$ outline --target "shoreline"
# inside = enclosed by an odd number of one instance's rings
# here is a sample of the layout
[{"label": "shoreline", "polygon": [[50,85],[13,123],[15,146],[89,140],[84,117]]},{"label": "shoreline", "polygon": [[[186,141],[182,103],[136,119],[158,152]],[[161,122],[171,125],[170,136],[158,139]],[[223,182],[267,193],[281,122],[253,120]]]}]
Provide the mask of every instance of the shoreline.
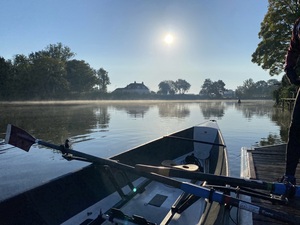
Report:
[{"label": "shoreline", "polygon": [[[206,100],[202,99],[204,100],[60,100],[38,101],[0,101],[0,105],[70,105],[79,104],[77,105],[84,104],[109,104],[136,103],[142,104],[149,103],[164,103],[168,102],[173,103],[190,103],[221,102],[229,102],[238,103],[238,99],[214,99]],[[275,100],[269,99],[249,99],[247,100],[241,100],[241,104],[245,103],[258,102],[266,102],[266,101],[270,102],[275,102]]]}]

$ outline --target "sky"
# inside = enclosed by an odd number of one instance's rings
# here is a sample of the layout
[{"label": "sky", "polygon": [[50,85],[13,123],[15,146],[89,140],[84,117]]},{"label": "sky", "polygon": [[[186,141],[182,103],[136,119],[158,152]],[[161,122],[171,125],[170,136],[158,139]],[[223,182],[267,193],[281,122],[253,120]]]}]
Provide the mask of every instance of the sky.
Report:
[{"label": "sky", "polygon": [[[214,81],[222,80],[225,84],[225,88],[234,90],[246,80],[252,78],[254,82],[276,78],[281,81],[281,77],[272,77],[258,65],[251,62],[251,57],[260,41],[258,34],[260,30],[260,25],[268,9],[268,0],[25,0],[0,0],[0,55],[6,59],[12,59],[17,54],[23,54],[27,56],[31,53],[45,49],[48,45],[60,43],[68,47],[76,54],[74,59],[83,60],[95,69],[104,68],[108,73],[111,83],[108,87],[108,91],[123,87],[133,82],[143,83],[152,91],[158,91],[158,84],[162,81],[183,79],[190,83],[191,87],[188,93],[198,94],[205,79],[210,79]],[[169,34],[172,43],[165,43],[165,37]]]}]

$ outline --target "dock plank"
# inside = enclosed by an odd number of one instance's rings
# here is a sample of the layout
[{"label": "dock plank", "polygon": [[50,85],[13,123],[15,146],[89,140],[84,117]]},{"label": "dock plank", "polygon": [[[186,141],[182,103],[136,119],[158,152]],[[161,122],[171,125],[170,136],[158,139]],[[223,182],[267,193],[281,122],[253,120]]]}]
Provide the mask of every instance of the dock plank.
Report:
[{"label": "dock plank", "polygon": [[[264,147],[256,148],[253,150],[248,150],[247,153],[251,155],[249,162],[248,162],[250,167],[249,169],[255,173],[251,178],[256,179],[263,180],[269,182],[277,182],[281,178],[285,171],[285,156],[286,146],[286,144],[279,145]],[[256,198],[252,198],[252,202],[256,204],[289,214],[300,216],[300,199],[295,199],[289,200],[289,203],[286,205],[275,205],[267,201]],[[274,224],[279,225],[288,223],[282,222],[262,216],[253,213],[253,225]],[[297,169],[296,176],[300,174],[300,164]]]}]

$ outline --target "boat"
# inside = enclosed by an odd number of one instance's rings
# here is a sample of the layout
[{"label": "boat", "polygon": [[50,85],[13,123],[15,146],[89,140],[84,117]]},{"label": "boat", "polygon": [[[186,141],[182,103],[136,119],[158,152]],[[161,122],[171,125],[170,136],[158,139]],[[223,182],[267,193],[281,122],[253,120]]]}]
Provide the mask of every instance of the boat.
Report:
[{"label": "boat", "polygon": [[[107,159],[102,158],[87,154],[83,150],[79,151],[70,148],[67,142],[63,145],[55,145],[35,138],[22,129],[9,124],[7,128],[5,142],[28,152],[33,144],[37,144],[60,151],[66,160],[78,160],[91,162],[91,164],[79,170],[62,176],[0,202],[0,224],[6,225],[19,224],[25,225],[30,224],[79,224],[83,225],[92,224],[176,224],[180,225],[193,224],[239,224],[237,213],[234,207],[296,224],[299,218],[288,216],[270,209],[260,207],[232,196],[230,188],[227,184],[251,186],[262,189],[267,188],[278,189],[276,185],[263,182],[248,181],[229,177],[228,159],[226,146],[220,130],[216,121],[212,120],[162,137],[131,149]],[[221,187],[213,186],[220,183]],[[295,190],[300,196],[300,191]],[[280,190],[284,189],[280,185]]]},{"label": "boat", "polygon": [[[183,190],[150,178],[140,176],[141,170],[134,172],[112,164],[93,162],[92,164],[84,168],[61,177],[0,202],[0,209],[1,213],[0,224],[90,224],[94,221],[103,221],[97,224],[110,224],[110,221],[118,221],[118,224],[128,224],[128,220],[133,224],[221,224],[228,219],[228,209],[215,202],[209,202],[192,194],[187,194]],[[165,166],[181,169],[227,176],[229,175],[226,147],[221,133],[216,121],[208,121],[199,125],[173,133],[119,154],[110,158],[111,162],[116,162],[133,167],[138,164],[142,165]],[[69,159],[86,160],[91,158],[65,154],[64,157]],[[198,180],[182,179],[180,180],[191,182],[196,185],[203,185],[204,182]]]}]

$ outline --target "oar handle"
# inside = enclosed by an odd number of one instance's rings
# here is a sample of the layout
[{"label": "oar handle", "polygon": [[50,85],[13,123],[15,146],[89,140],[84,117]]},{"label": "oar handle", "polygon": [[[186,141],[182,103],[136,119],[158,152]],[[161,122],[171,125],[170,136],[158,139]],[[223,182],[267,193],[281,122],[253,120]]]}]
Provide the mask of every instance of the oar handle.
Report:
[{"label": "oar handle", "polygon": [[158,166],[154,166],[141,164],[137,164],[136,167],[139,170],[147,172],[153,172],[167,176],[185,178],[191,179],[204,180],[212,184],[224,185],[229,184],[233,186],[245,186],[259,189],[268,190],[272,191],[272,186],[265,182],[258,180],[243,179],[237,178],[218,175],[210,174],[199,172],[192,172],[184,170],[181,170],[174,168]]},{"label": "oar handle", "polygon": [[211,202],[217,202],[223,205],[227,204],[256,214],[262,215],[267,217],[285,222],[287,222],[291,224],[299,224],[300,218],[295,216],[290,215],[286,213],[279,212],[271,209],[247,202],[237,198],[232,197],[228,195],[223,194],[222,192],[216,191],[213,189],[209,189],[204,187],[200,187],[196,185],[190,183],[184,182],[181,183],[180,189],[188,193],[193,194],[197,196],[202,197],[207,199]]},{"label": "oar handle", "polygon": [[274,183],[262,181],[261,180],[245,179],[230,177],[218,175],[210,174],[199,172],[192,172],[178,169],[174,168],[159,166],[155,166],[140,164],[138,164],[135,166],[137,170],[147,172],[152,172],[166,176],[176,177],[206,181],[210,184],[220,185],[224,185],[228,184],[232,186],[236,186],[245,187],[264,190],[270,191],[273,195],[286,195],[293,190],[294,197],[300,197],[300,186],[293,185],[281,183]]},{"label": "oar handle", "polygon": [[292,183],[273,183],[273,188],[271,192],[272,194],[277,195],[284,195],[290,197],[288,196],[296,197],[300,197],[300,186],[291,184]]}]

